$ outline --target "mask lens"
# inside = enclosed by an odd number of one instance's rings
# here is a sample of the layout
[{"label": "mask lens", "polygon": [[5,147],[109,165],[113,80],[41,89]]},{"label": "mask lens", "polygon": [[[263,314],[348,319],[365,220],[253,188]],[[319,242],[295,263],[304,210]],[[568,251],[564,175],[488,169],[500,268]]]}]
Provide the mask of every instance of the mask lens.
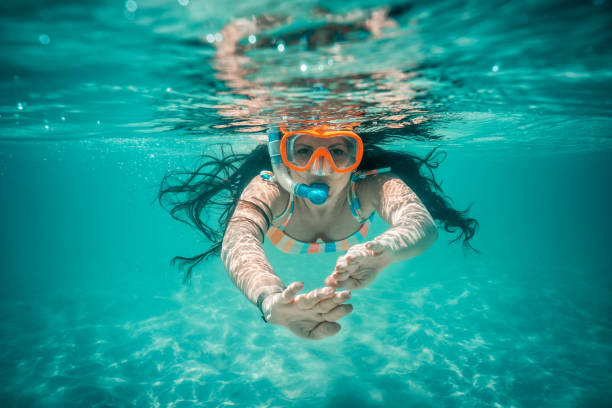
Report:
[{"label": "mask lens", "polygon": [[348,143],[344,140],[339,140],[337,143],[329,147],[328,150],[333,160],[336,167],[342,169],[349,167],[350,165],[354,163],[354,155],[351,155],[351,150]]},{"label": "mask lens", "polygon": [[307,139],[308,135],[304,137],[300,135],[296,135],[296,137],[292,137],[288,144],[288,158],[295,166],[300,167],[305,167],[308,163],[317,147],[316,143],[308,143],[311,142]]}]

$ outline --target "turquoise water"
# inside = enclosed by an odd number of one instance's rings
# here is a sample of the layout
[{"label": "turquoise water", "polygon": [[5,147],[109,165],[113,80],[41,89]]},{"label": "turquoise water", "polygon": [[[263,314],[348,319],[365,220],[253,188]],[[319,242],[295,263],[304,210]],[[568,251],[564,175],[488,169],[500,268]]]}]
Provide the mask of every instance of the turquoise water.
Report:
[{"label": "turquoise water", "polygon": [[[0,217],[2,253],[0,260],[0,405],[10,407],[238,406],[255,407],[306,406],[515,407],[601,407],[610,405],[612,346],[612,257],[610,251],[612,192],[612,70],[610,2],[454,2],[390,4],[392,23],[377,35],[362,28],[363,16],[386,5],[373,2],[340,3],[245,1],[232,6],[200,0],[113,1],[82,2],[67,1],[15,2],[0,5]],[[237,151],[247,151],[265,138],[265,125],[281,116],[324,115],[367,121],[371,131],[402,133],[410,123],[422,123],[423,134],[393,147],[422,154],[439,145],[448,155],[435,174],[458,209],[470,206],[481,227],[473,243],[481,255],[447,244],[454,236],[441,231],[438,241],[424,255],[387,268],[369,288],[352,292],[353,313],[342,319],[340,334],[320,341],[303,341],[281,327],[264,325],[257,310],[233,285],[216,257],[199,267],[191,285],[182,285],[182,273],[167,263],[174,256],[201,253],[209,244],[196,231],[171,219],[155,200],[162,176],[171,170],[193,167],[201,154],[219,152],[218,142],[230,142]],[[269,260],[285,283],[303,279],[307,290],[319,287],[334,265],[335,257],[285,256],[266,244]],[[230,20],[273,13],[279,24],[240,42],[233,55],[215,55],[215,37]],[[375,232],[386,228],[378,219]]]}]

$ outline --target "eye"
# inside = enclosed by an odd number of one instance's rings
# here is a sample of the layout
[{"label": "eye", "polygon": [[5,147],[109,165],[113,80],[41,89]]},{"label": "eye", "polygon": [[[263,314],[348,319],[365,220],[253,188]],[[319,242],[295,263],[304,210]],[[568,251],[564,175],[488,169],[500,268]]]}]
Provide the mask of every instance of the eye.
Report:
[{"label": "eye", "polygon": [[312,149],[311,148],[303,147],[299,147],[295,152],[296,155],[310,155],[312,151]]},{"label": "eye", "polygon": [[342,156],[346,154],[346,152],[345,151],[341,149],[336,148],[331,150],[332,155],[341,157]]}]

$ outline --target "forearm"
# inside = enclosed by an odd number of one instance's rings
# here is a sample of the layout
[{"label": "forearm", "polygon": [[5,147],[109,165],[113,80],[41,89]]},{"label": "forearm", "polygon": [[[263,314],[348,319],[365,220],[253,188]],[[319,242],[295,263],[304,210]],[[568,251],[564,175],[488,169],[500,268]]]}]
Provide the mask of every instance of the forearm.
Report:
[{"label": "forearm", "polygon": [[397,262],[414,257],[422,253],[437,240],[438,233],[435,223],[429,214],[425,214],[421,212],[418,214],[413,214],[402,219],[393,227],[376,237],[374,240],[381,243],[391,250],[392,255],[391,262]]},{"label": "forearm", "polygon": [[259,295],[264,291],[271,292],[278,292],[285,288],[282,281],[274,272],[264,252],[261,241],[248,227],[235,223],[228,227],[222,243],[221,257],[229,277],[248,299],[255,304]]}]

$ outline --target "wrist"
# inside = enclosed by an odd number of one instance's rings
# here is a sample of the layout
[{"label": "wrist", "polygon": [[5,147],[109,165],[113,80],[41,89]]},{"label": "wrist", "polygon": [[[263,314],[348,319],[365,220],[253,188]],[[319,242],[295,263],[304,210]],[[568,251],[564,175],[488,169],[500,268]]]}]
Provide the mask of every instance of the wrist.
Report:
[{"label": "wrist", "polygon": [[281,293],[283,292],[275,292],[277,293],[272,293],[265,297],[260,310],[266,322],[269,322],[269,320],[271,316],[271,307],[276,297],[276,295]]},{"label": "wrist", "polygon": [[262,319],[267,323],[270,316],[271,301],[274,299],[274,295],[283,292],[285,288],[278,286],[272,286],[270,287],[265,287],[260,293],[257,299],[256,304],[262,316]]},{"label": "wrist", "polygon": [[382,234],[375,238],[372,242],[376,244],[381,252],[378,254],[384,255],[388,264],[390,264],[398,261],[397,256],[397,246],[392,238],[389,237],[384,234]]}]

